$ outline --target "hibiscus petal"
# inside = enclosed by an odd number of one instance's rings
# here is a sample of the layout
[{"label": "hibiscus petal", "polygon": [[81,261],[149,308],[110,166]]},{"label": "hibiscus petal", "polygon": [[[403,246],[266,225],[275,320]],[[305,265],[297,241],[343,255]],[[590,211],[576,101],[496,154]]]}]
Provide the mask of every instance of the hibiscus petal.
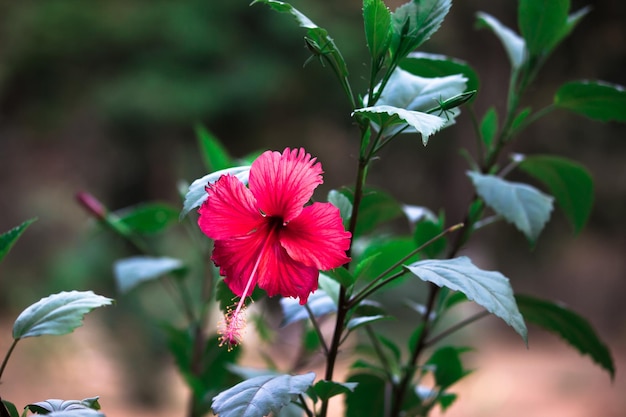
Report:
[{"label": "hibiscus petal", "polygon": [[[252,272],[263,247],[268,233],[261,230],[239,238],[220,240],[215,241],[213,253],[211,258],[220,269],[220,275],[224,276],[225,282],[233,293],[238,296],[244,296],[244,289],[248,286],[245,296],[250,296],[255,287],[258,277],[258,273],[252,276]],[[248,280],[253,279],[249,286]]]},{"label": "hibiscus petal", "polygon": [[320,163],[303,149],[292,149],[286,148],[282,154],[278,152],[266,151],[253,162],[250,173],[249,182],[250,190],[258,202],[258,206],[266,215],[280,217],[287,222],[299,215],[304,205],[311,197],[315,188],[323,182],[321,175],[323,171]]},{"label": "hibiscus petal", "polygon": [[287,224],[282,230],[280,236],[280,241],[290,257],[307,265],[314,266],[318,269],[323,270],[333,269],[346,263],[351,259],[346,256],[346,251],[350,245],[351,234],[344,229],[339,209],[329,203],[315,203],[304,208],[300,215]]},{"label": "hibiscus petal", "polygon": [[223,239],[229,239],[247,234],[259,227],[265,220],[257,208],[256,200],[252,194],[239,179],[231,175],[224,175],[217,181],[206,188],[210,196],[198,210],[200,215],[198,222],[200,229],[208,236],[216,240]]},{"label": "hibiscus petal", "polygon": [[272,297],[279,294],[285,297],[299,298],[299,304],[304,305],[307,301],[309,295],[318,288],[319,270],[315,267],[305,265],[291,258],[276,239],[273,245],[266,250],[263,256],[259,267],[258,286],[267,292],[268,296]]}]

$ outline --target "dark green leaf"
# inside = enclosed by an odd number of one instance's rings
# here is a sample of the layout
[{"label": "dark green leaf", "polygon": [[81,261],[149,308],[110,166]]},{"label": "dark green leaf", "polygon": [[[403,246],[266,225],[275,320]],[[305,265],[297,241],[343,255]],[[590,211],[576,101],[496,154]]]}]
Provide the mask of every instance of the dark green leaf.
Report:
[{"label": "dark green leaf", "polygon": [[115,213],[119,218],[119,221],[123,222],[127,228],[137,233],[144,234],[149,234],[161,232],[178,219],[179,214],[178,211],[169,205],[161,203],[144,204],[119,211]]},{"label": "dark green leaf", "polygon": [[347,288],[351,287],[354,283],[356,281],[356,277],[351,274],[347,269],[340,267],[326,272],[328,276],[329,276],[339,283],[341,285]]},{"label": "dark green leaf", "polygon": [[8,401],[4,400],[2,400],[0,406],[5,408],[5,410],[0,412],[0,415],[5,416],[3,415],[8,414],[8,417],[20,417],[17,409],[14,404]]},{"label": "dark green leaf", "polygon": [[383,417],[385,408],[385,381],[379,376],[372,374],[361,373],[352,375],[348,379],[348,383],[356,383],[357,385],[353,392],[348,393],[346,399],[346,417]]},{"label": "dark green leaf", "polygon": [[[311,294],[307,303],[308,308],[312,311],[314,317],[320,317],[336,311],[337,307],[334,301],[327,293],[320,289]],[[304,305],[301,305],[297,299],[291,298],[281,298],[280,302],[283,312],[283,318],[281,326],[285,326],[291,323],[302,320],[309,320],[309,315]]]},{"label": "dark green leaf", "polygon": [[485,175],[474,172],[468,172],[478,194],[487,205],[509,222],[514,224],[531,242],[535,242],[550,217],[553,207],[553,198],[526,184],[507,181],[501,178],[491,175]]},{"label": "dark green leaf", "polygon": [[516,116],[511,124],[511,131],[515,132],[524,122],[531,113],[531,108],[527,107],[523,109],[516,115]]},{"label": "dark green leaf", "polygon": [[549,53],[556,45],[561,40],[561,36],[566,32],[568,24],[568,16],[570,5],[570,0],[519,0],[518,17],[518,22],[521,33],[526,42],[527,49],[531,56],[536,56]]},{"label": "dark green leaf", "polygon": [[[443,232],[443,219],[438,219],[436,223],[428,219],[425,219],[416,223],[413,236],[416,247],[419,247]],[[446,249],[447,241],[445,237],[437,240],[424,248],[421,252],[429,258],[435,258]]]},{"label": "dark green leaf", "polygon": [[205,167],[208,172],[213,172],[229,168],[234,165],[232,159],[226,150],[222,145],[219,140],[204,127],[200,125],[196,125],[196,136],[197,136],[202,157]]},{"label": "dark green leaf", "polygon": [[[220,310],[224,312],[228,310],[228,308],[233,306],[238,298],[229,288],[223,280],[219,280],[216,286],[216,300],[218,303]],[[261,299],[265,294],[263,290],[257,287],[254,290],[249,298],[253,301],[257,301]]]},{"label": "dark green leaf", "polygon": [[122,293],[126,293],[139,284],[159,278],[169,274],[184,272],[186,267],[182,261],[178,259],[166,257],[136,256],[117,260],[114,264],[114,274],[118,290]]},{"label": "dark green leaf", "polygon": [[408,344],[409,352],[413,352],[416,348],[418,342],[421,337],[421,336],[423,329],[423,323],[420,323],[413,331],[410,336],[408,340]]},{"label": "dark green leaf", "polygon": [[593,180],[590,174],[583,166],[565,158],[543,155],[538,156],[526,156],[519,165],[521,169],[545,184],[563,210],[577,233],[584,227],[592,209],[594,196],[594,189]]},{"label": "dark green leaf", "polygon": [[615,366],[609,350],[606,344],[602,342],[588,321],[576,313],[562,305],[524,295],[517,295],[516,300],[520,310],[528,322],[532,323],[560,336],[568,343],[582,354],[590,356],[593,360],[610,374],[613,380],[615,373]]},{"label": "dark green leaf", "polygon": [[450,407],[456,400],[458,397],[458,395],[453,393],[444,392],[439,395],[438,402],[439,403],[442,410],[442,411],[446,411],[446,409]]},{"label": "dark green leaf", "polygon": [[391,14],[388,8],[382,0],[363,0],[363,10],[364,24],[367,43],[373,62],[379,62],[387,52],[391,39]]},{"label": "dark green leaf", "polygon": [[561,86],[554,97],[554,103],[557,107],[569,110],[601,122],[611,121],[626,122],[626,91],[623,86],[610,84],[599,81],[578,81],[567,83]]},{"label": "dark green leaf", "polygon": [[273,375],[261,376],[246,380],[221,393],[214,398],[212,404],[213,411],[221,417],[265,417],[271,412],[275,414],[292,401],[293,397],[304,393],[312,384],[315,378],[315,374],[311,372],[303,375]]},{"label": "dark green leaf", "polygon": [[[385,222],[395,219],[401,216],[403,212],[400,204],[395,199],[385,192],[373,189],[365,189],[360,206],[359,215],[355,233],[353,239],[359,237],[372,231],[378,226]],[[353,202],[353,196],[351,190],[342,190],[341,192],[345,195]]]},{"label": "dark green leaf", "polygon": [[522,316],[518,310],[508,278],[496,271],[488,271],[480,269],[473,264],[468,257],[459,257],[454,259],[440,260],[424,260],[406,266],[407,270],[417,277],[425,281],[433,283],[441,287],[446,287],[456,291],[461,291],[471,300],[477,303],[509,324],[527,342],[527,330]]},{"label": "dark green leaf", "polygon": [[431,369],[434,375],[436,385],[443,389],[445,389],[452,385],[471,372],[464,369],[459,355],[468,349],[447,346],[437,349],[431,356],[424,367],[425,369]]},{"label": "dark green leaf", "polygon": [[519,35],[509,28],[501,24],[495,17],[483,12],[477,12],[478,26],[485,26],[492,30],[493,32],[498,38],[506,51],[512,66],[515,69],[519,68],[526,61],[526,50],[525,41]]},{"label": "dark green leaf", "polygon": [[313,328],[307,328],[303,335],[302,339],[302,343],[305,348],[308,352],[313,352],[319,349],[321,345],[321,341],[318,332]]},{"label": "dark green leaf", "polygon": [[[374,279],[382,275],[386,271],[416,248],[414,240],[409,237],[398,237],[380,241],[378,240],[370,242],[362,256],[366,258],[375,253],[378,255],[375,261],[362,277],[368,280]],[[385,275],[391,275],[399,272],[403,269],[400,265],[390,271]],[[419,259],[418,255],[415,255],[406,262],[411,262]],[[392,282],[391,286],[395,285]],[[388,285],[386,288],[390,288]]]},{"label": "dark green leaf", "polygon": [[400,62],[400,68],[411,73],[411,74],[423,77],[442,77],[462,74],[467,80],[465,91],[479,90],[479,81],[477,73],[464,61],[442,55],[419,52],[413,52]]},{"label": "dark green leaf", "polygon": [[577,25],[582,19],[585,16],[591,11],[591,6],[586,6],[569,15],[566,24],[563,28],[563,32],[559,34],[557,38],[561,40],[568,36],[571,32]]},{"label": "dark green leaf", "polygon": [[392,14],[392,45],[391,47],[392,55],[397,62],[418,47],[432,36],[439,28],[451,6],[451,0],[411,0],[396,9]]},{"label": "dark green leaf", "polygon": [[61,335],[69,333],[81,325],[84,315],[95,308],[110,305],[114,300],[95,294],[91,291],[73,291],[69,292],[62,292],[43,298],[25,309],[18,317],[13,326],[13,336],[14,340],[44,335]]},{"label": "dark green leaf", "polygon": [[33,223],[37,219],[29,219],[18,226],[0,235],[0,261],[1,261],[18,239],[28,226]]},{"label": "dark green leaf", "polygon": [[484,116],[481,122],[480,127],[481,138],[483,143],[485,147],[488,151],[492,148],[494,140],[498,130],[498,117],[497,112],[494,107],[490,107]]},{"label": "dark green leaf", "polygon": [[313,387],[315,393],[319,399],[323,401],[335,396],[349,393],[354,391],[354,390],[358,384],[354,382],[339,383],[333,381],[319,380]]}]

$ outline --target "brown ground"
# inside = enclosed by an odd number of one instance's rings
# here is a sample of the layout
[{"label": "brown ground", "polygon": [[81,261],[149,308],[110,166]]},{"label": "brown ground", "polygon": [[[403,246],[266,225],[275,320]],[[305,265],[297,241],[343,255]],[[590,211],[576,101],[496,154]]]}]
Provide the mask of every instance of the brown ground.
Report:
[{"label": "brown ground", "polygon": [[[497,339],[489,345],[478,347],[477,351],[467,355],[467,368],[478,369],[457,385],[453,391],[459,393],[460,399],[445,413],[446,417],[626,417],[626,379],[622,371],[626,365],[625,343],[613,344],[612,349],[618,371],[613,385],[607,374],[590,361],[549,335],[538,341],[527,350],[520,341]],[[3,378],[0,395],[16,404],[19,409],[28,403],[50,398],[79,399],[100,394],[102,407],[108,417],[166,417],[183,417],[186,391],[179,377],[173,369],[166,373],[166,389],[160,393],[163,405],[158,409],[143,409],[133,404],[124,391],[119,364],[114,360],[115,353],[97,325],[88,319],[88,323],[73,334],[65,336],[23,340],[18,345]],[[0,354],[4,354],[10,343],[10,323],[0,322],[1,334],[5,335],[0,340]],[[433,417],[441,415],[438,411]]]}]

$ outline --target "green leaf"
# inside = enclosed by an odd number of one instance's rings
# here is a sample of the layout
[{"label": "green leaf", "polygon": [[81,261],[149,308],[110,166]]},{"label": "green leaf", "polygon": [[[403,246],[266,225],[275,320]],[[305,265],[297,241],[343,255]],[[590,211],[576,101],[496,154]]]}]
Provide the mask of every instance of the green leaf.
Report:
[{"label": "green leaf", "polygon": [[589,172],[583,166],[565,158],[543,155],[525,157],[518,167],[545,184],[565,213],[576,233],[580,232],[588,220],[593,205],[594,193],[594,187],[593,180]]},{"label": "green leaf", "polygon": [[331,190],[328,194],[327,201],[329,202],[339,209],[340,213],[344,226],[348,224],[351,217],[352,211],[352,204],[346,196],[340,192],[336,190]]},{"label": "green leaf", "polygon": [[[401,205],[391,196],[383,191],[369,188],[364,191],[359,210],[359,215],[357,224],[353,239],[359,237],[372,231],[378,226],[385,222],[390,221],[399,217],[403,214]],[[345,190],[340,191],[345,195],[353,202],[353,195],[351,190]]]},{"label": "green leaf", "polygon": [[183,272],[186,268],[183,262],[178,259],[166,257],[135,256],[118,260],[114,264],[114,274],[118,290],[122,293],[126,293],[138,285],[144,282],[153,280],[169,274]]},{"label": "green leaf", "polygon": [[62,292],[43,298],[25,309],[18,317],[13,326],[13,336],[14,340],[44,335],[61,335],[70,333],[76,328],[82,325],[83,316],[95,308],[111,304],[114,300],[95,294],[91,291],[72,291],[70,292]]},{"label": "green leaf", "polygon": [[3,415],[8,415],[8,417],[20,417],[17,409],[15,405],[12,403],[8,401],[4,400],[2,400],[0,406],[0,407],[4,407],[4,411],[0,411],[0,415],[5,416]]},{"label": "green leaf", "polygon": [[333,381],[319,380],[313,387],[314,392],[320,400],[324,401],[332,397],[353,392],[358,384],[354,382],[339,383]]},{"label": "green leaf", "polygon": [[[308,300],[307,305],[312,312],[314,317],[320,317],[337,311],[337,307],[335,302],[327,293],[320,289],[319,289],[310,295]],[[280,302],[283,312],[283,319],[280,326],[285,326],[294,322],[302,320],[309,320],[309,315],[305,307],[305,306],[299,304],[299,300],[292,298],[281,298]]]},{"label": "green leaf", "polygon": [[507,181],[492,175],[485,175],[474,172],[468,172],[478,194],[487,205],[509,222],[514,224],[531,242],[535,242],[549,218],[553,207],[553,198],[526,184]]},{"label": "green leaf", "polygon": [[367,43],[373,62],[379,62],[385,55],[388,49],[391,39],[391,14],[388,8],[382,0],[363,0],[363,10],[364,24]]},{"label": "green leaf", "polygon": [[385,381],[377,375],[366,373],[353,374],[348,378],[347,382],[357,384],[353,392],[348,393],[346,397],[346,417],[383,417],[385,408]]},{"label": "green leaf", "polygon": [[[466,86],[464,91],[479,90],[479,81],[477,73],[464,61],[443,55],[420,52],[412,52],[404,59],[399,64],[400,68],[414,75],[427,78],[439,78],[461,74],[466,80]],[[456,94],[447,94],[450,97]]]},{"label": "green leaf", "polygon": [[496,109],[494,107],[490,107],[484,116],[481,122],[480,127],[481,138],[484,145],[487,150],[491,149],[496,135],[498,130],[498,117]]},{"label": "green leaf", "polygon": [[235,176],[245,184],[247,184],[250,170],[250,166],[239,166],[213,172],[193,181],[189,187],[184,199],[183,208],[178,219],[181,219],[187,215],[193,209],[201,206],[208,197],[208,193],[206,191],[206,187],[210,184],[215,182],[223,175],[229,174]]},{"label": "green leaf", "polygon": [[510,62],[513,69],[517,69],[521,67],[527,59],[526,54],[526,47],[524,39],[512,30],[509,28],[501,24],[495,17],[483,12],[477,12],[478,26],[488,27],[498,38],[502,44],[508,56]]},{"label": "green leaf", "polygon": [[[378,277],[412,251],[417,247],[414,241],[411,237],[394,237],[371,241],[363,254],[364,259],[377,254],[375,261],[366,272],[363,277],[369,281]],[[392,275],[402,270],[402,266],[399,266],[388,272],[387,275]],[[419,255],[414,255],[409,262],[419,259]],[[391,288],[395,285],[391,283],[384,288]],[[400,283],[399,279],[396,283]]]},{"label": "green leaf", "polygon": [[262,3],[267,5],[274,10],[279,12],[291,14],[296,20],[300,26],[307,29],[307,35],[305,39],[307,47],[312,51],[314,55],[321,56],[329,55],[332,59],[335,68],[341,77],[346,77],[349,75],[345,61],[334,41],[328,34],[326,30],[319,27],[306,16],[298,10],[289,4],[276,0],[255,0],[250,4]]},{"label": "green leaf", "polygon": [[[425,219],[416,223],[413,238],[417,248],[419,247],[444,231],[444,219],[442,218],[435,222],[428,219]],[[445,250],[447,244],[447,240],[445,237],[440,239],[425,247],[421,252],[429,258],[434,258],[436,257]]]},{"label": "green leaf", "polygon": [[434,352],[424,366],[425,369],[431,369],[434,375],[436,385],[444,390],[472,372],[464,369],[462,362],[459,355],[465,352],[469,349],[447,346],[438,349]]},{"label": "green leaf", "polygon": [[429,137],[442,128],[447,120],[441,117],[421,112],[406,110],[402,108],[385,105],[378,105],[376,106],[363,108],[355,110],[354,112],[363,116],[372,122],[383,128],[398,124],[409,126],[422,135],[422,141],[425,147],[427,145]]},{"label": "green leaf", "polygon": [[33,218],[28,220],[6,232],[0,235],[0,261],[2,260],[25,230],[32,223],[37,220]]},{"label": "green leaf", "polygon": [[116,212],[115,215],[120,218],[115,221],[120,221],[124,223],[127,228],[137,233],[144,234],[160,233],[177,220],[179,214],[178,211],[168,204],[158,203],[150,203],[148,204],[143,204]]},{"label": "green leaf", "polygon": [[340,267],[327,271],[327,275],[331,277],[341,285],[345,287],[349,287],[353,285],[357,278],[351,274],[347,269]]},{"label": "green leaf", "polygon": [[230,168],[234,165],[230,156],[219,140],[202,125],[197,125],[195,129],[203,161],[206,169],[210,172],[222,170]]},{"label": "green leaf", "polygon": [[623,86],[611,84],[599,81],[577,81],[567,83],[561,86],[554,97],[554,102],[555,106],[572,111],[595,120],[604,122],[611,121],[626,122],[626,91]]},{"label": "green leaf", "polygon": [[216,396],[213,400],[212,405],[213,411],[221,417],[265,417],[271,412],[276,414],[296,397],[306,391],[312,384],[315,378],[315,374],[311,372],[306,374],[294,376],[288,375],[271,375],[255,377],[240,383]]},{"label": "green leaf", "polygon": [[531,108],[527,107],[523,109],[522,109],[515,117],[512,123],[511,124],[511,131],[514,132],[519,128],[531,113]]},{"label": "green leaf", "polygon": [[493,314],[501,318],[517,332],[527,342],[527,331],[524,320],[517,307],[508,278],[496,271],[488,271],[480,269],[473,264],[468,257],[459,257],[454,259],[440,260],[423,260],[404,267],[411,273],[424,281],[431,282],[438,286],[447,288],[464,293],[468,299],[477,303]]},{"label": "green leaf", "polygon": [[570,5],[570,0],[519,0],[518,15],[518,24],[530,55],[535,56],[546,54],[552,50],[560,40],[568,25],[568,16]]},{"label": "green leaf", "polygon": [[615,366],[607,345],[601,341],[591,325],[586,319],[562,305],[525,295],[515,295],[520,310],[528,322],[532,323],[560,336],[568,343],[582,354],[588,355],[599,365],[609,373],[613,380],[615,375]]},{"label": "green leaf", "polygon": [[569,15],[566,23],[563,27],[562,31],[557,37],[558,40],[561,40],[568,36],[571,32],[578,24],[591,10],[591,6],[586,6]]},{"label": "green leaf", "polygon": [[412,0],[397,8],[392,14],[392,43],[391,49],[392,55],[397,62],[418,47],[432,36],[439,28],[451,6],[451,0]]},{"label": "green leaf", "polygon": [[356,317],[349,320],[346,327],[351,331],[363,326],[372,324],[381,321],[387,320],[391,320],[392,318],[391,316],[379,315],[373,315],[375,316],[370,316]]}]

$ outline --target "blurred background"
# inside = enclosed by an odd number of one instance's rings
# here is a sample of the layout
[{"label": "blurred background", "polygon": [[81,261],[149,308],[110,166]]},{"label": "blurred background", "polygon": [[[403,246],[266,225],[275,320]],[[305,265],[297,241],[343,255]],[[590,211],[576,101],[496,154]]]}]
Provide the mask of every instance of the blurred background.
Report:
[{"label": "blurred background", "polygon": [[[9,347],[12,321],[23,308],[49,293],[72,289],[89,290],[118,299],[112,277],[111,262],[130,253],[118,240],[97,230],[73,198],[78,191],[88,190],[113,210],[148,201],[162,201],[180,208],[179,181],[189,182],[205,174],[194,129],[200,123],[220,138],[233,157],[259,150],[303,146],[321,161],[326,173],[320,196],[330,189],[353,184],[358,135],[349,118],[349,107],[330,72],[314,60],[303,67],[308,55],[301,30],[290,17],[247,2],[194,0],[111,0],[88,4],[74,0],[20,1],[0,0],[0,231],[5,231],[32,217],[38,217],[0,266],[0,354]],[[565,112],[555,112],[522,134],[510,151],[564,155],[585,165],[595,178],[596,203],[587,228],[575,238],[558,208],[533,251],[512,226],[501,224],[481,232],[465,251],[487,269],[497,269],[510,278],[516,291],[560,300],[590,320],[602,338],[610,344],[618,369],[614,385],[606,374],[553,337],[531,328],[529,351],[509,329],[490,319],[475,325],[465,341],[480,346],[472,358],[479,370],[460,385],[461,399],[447,415],[484,416],[511,415],[548,416],[624,415],[626,382],[621,375],[626,356],[626,324],[623,301],[626,290],[626,126],[610,123],[602,124]],[[116,307],[94,313],[85,326],[69,337],[22,342],[4,375],[0,395],[19,405],[52,397],[77,398],[100,394],[107,415],[183,415],[184,391],[155,328],[144,326],[143,318],[159,308],[159,291],[151,289],[119,299]],[[475,149],[471,123],[465,112],[454,127],[434,136],[426,149],[417,137],[406,136],[388,148],[370,174],[370,181],[405,203],[447,210],[449,223],[460,221],[472,192],[458,148]],[[538,109],[548,103],[559,85],[569,80],[598,79],[626,86],[626,3],[616,0],[572,1],[573,11],[590,4],[593,10],[555,52],[529,92],[526,104]],[[480,89],[474,108],[480,118],[491,104],[503,110],[509,67],[503,48],[489,31],[474,29],[475,12],[486,11],[510,27],[516,27],[516,1],[467,0],[455,2],[441,29],[422,49],[466,60],[480,76]],[[331,34],[347,60],[357,92],[365,93],[367,51],[363,36],[360,1],[304,0],[292,3]],[[176,229],[161,244],[163,249],[184,254]],[[392,10],[402,2],[388,2]]]}]

